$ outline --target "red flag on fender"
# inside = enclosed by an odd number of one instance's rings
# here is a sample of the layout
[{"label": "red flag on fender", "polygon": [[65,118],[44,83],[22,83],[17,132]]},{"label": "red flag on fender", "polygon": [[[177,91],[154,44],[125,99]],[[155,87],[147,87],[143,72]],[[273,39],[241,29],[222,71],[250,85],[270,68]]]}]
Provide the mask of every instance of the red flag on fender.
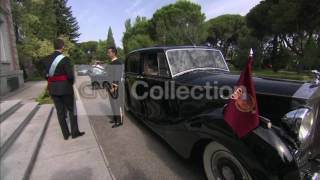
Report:
[{"label": "red flag on fender", "polygon": [[249,57],[244,70],[240,75],[240,77],[235,88],[235,90],[230,99],[227,105],[224,110],[224,119],[234,131],[240,138],[244,136],[256,128],[259,124],[259,114],[257,105],[256,94],[255,86],[252,80],[252,75],[253,53],[251,48]]}]

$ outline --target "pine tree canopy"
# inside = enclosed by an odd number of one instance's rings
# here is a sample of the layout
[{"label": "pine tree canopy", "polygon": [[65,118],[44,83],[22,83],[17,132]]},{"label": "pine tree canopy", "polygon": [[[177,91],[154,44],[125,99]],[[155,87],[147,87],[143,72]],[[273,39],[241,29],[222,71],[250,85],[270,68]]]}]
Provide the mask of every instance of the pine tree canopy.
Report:
[{"label": "pine tree canopy", "polygon": [[110,26],[108,30],[107,41],[107,47],[116,47],[115,41],[113,35],[111,27]]},{"label": "pine tree canopy", "polygon": [[77,42],[78,39],[80,35],[79,30],[79,26],[77,21],[75,17],[73,16],[72,11],[70,6],[67,6],[67,0],[54,0],[55,6],[55,13],[57,21],[57,35],[58,37],[62,35],[68,36],[71,42]]}]

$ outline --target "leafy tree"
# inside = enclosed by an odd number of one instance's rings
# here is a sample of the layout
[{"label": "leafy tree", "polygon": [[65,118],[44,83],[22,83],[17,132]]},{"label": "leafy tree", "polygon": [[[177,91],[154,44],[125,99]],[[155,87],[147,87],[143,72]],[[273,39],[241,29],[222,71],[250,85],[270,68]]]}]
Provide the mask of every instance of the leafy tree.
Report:
[{"label": "leafy tree", "polygon": [[96,59],[96,60],[105,61],[107,60],[106,49],[107,51],[107,42],[105,41],[99,40],[97,48]]},{"label": "leafy tree", "polygon": [[266,0],[261,2],[248,13],[246,18],[248,25],[252,30],[252,34],[261,40],[265,41],[265,46],[269,49],[267,52],[270,56],[271,62],[273,63],[273,67],[281,67],[284,62],[280,61],[283,57],[289,56],[295,56],[298,61],[296,64],[304,64],[301,61],[305,60],[304,56],[309,56],[310,51],[313,51],[310,44],[307,44],[314,40],[319,46],[320,42],[319,38],[320,22],[320,1],[318,0],[313,1],[291,0]]},{"label": "leafy tree", "polygon": [[122,41],[123,41],[124,52],[127,53],[134,49],[139,48],[145,47],[152,46],[156,44],[167,45],[176,45],[197,44],[202,43],[206,36],[206,32],[204,28],[204,24],[205,16],[201,11],[201,7],[193,2],[184,0],[180,0],[175,3],[164,7],[163,7],[155,12],[152,18],[149,21],[147,18],[138,16],[133,24],[128,19],[125,23],[126,30],[123,37]]},{"label": "leafy tree", "polygon": [[[74,40],[75,31],[77,31],[77,25],[75,20],[72,16],[71,8],[66,6],[66,1],[50,0],[12,0],[12,7],[13,21],[17,43],[18,55],[21,66],[26,67],[27,71],[37,64],[36,62],[53,51],[53,40],[59,37],[64,39],[66,46],[66,54],[69,54],[73,49],[74,43],[69,41],[70,39]],[[34,75],[34,73],[30,72],[30,76]],[[61,19],[67,23],[62,23]],[[71,33],[66,33],[66,29]],[[60,3],[61,7],[56,5]],[[60,14],[56,12],[61,12]]]},{"label": "leafy tree", "polygon": [[127,20],[125,24],[126,28],[126,32],[124,34],[122,39],[123,43],[124,53],[126,54],[133,50],[138,48],[152,46],[155,44],[150,35],[151,29],[151,22],[144,17],[140,17],[138,16],[135,21],[133,25],[131,25],[131,21]]},{"label": "leafy tree", "polygon": [[98,42],[96,41],[87,41],[89,42],[84,42],[80,43],[78,47],[84,52],[88,52],[95,53],[97,50],[98,46]]},{"label": "leafy tree", "polygon": [[310,40],[306,45],[305,47],[304,56],[302,57],[301,64],[304,68],[311,70],[312,69],[316,69],[320,64],[320,48],[318,44],[317,44],[315,40]]},{"label": "leafy tree", "polygon": [[55,26],[56,24],[54,12],[51,7],[53,7],[53,2],[50,0],[37,1],[29,0],[22,1],[24,2],[14,1],[12,3],[12,11],[14,19],[14,24],[17,37],[17,45],[19,57],[21,62],[24,63],[30,59],[33,60],[37,60],[47,52],[52,49],[52,42],[55,37],[56,31]]},{"label": "leafy tree", "polygon": [[205,19],[205,15],[201,11],[201,6],[189,1],[184,0],[180,0],[173,4],[168,5],[163,7],[155,12],[151,20],[152,24],[152,33],[149,34],[153,36],[152,37],[158,44],[167,45],[175,45],[198,44],[204,41],[205,35],[204,23]]},{"label": "leafy tree", "polygon": [[223,15],[209,20],[206,23],[208,34],[208,36],[207,41],[213,45],[215,47],[222,50],[223,54],[229,58],[232,59],[234,53],[234,49],[236,49],[239,39],[245,37],[248,32],[248,29],[246,25],[245,18],[245,17],[238,15],[230,15],[226,14],[228,15]]},{"label": "leafy tree", "polygon": [[279,32],[275,32],[273,29],[273,19],[272,10],[273,2],[268,0],[262,2],[250,10],[246,17],[247,23],[251,31],[251,34],[257,38],[261,41],[263,41],[266,47],[267,56],[265,61],[272,66],[272,68],[276,71],[278,70],[275,68],[280,66],[276,64],[280,62],[281,61],[277,60],[280,44],[279,35],[280,37]]},{"label": "leafy tree", "polygon": [[56,36],[56,31],[55,24],[56,26],[56,21],[53,8],[53,4],[52,0],[35,1],[31,0],[26,0],[21,2],[16,0],[12,1],[12,10],[14,25],[17,37],[18,42],[23,41],[22,37],[31,36],[43,39],[53,40]]},{"label": "leafy tree", "polygon": [[72,42],[76,42],[78,38],[80,35],[79,31],[79,27],[78,23],[76,19],[72,14],[72,11],[70,6],[67,6],[67,0],[53,0],[54,2],[55,7],[55,11],[57,26],[57,36],[59,36],[63,35],[68,36],[71,41]]},{"label": "leafy tree", "polygon": [[261,40],[265,37],[267,36],[271,36],[273,35],[272,28],[272,19],[269,14],[271,13],[272,2],[270,1],[261,1],[260,4],[259,4],[250,10],[250,11],[246,16],[246,20],[247,24],[251,31],[252,35],[256,37]]},{"label": "leafy tree", "polygon": [[127,47],[128,51],[130,51],[141,48],[149,47],[154,45],[154,43],[152,39],[151,39],[149,35],[147,35],[139,34],[129,39],[127,43]]},{"label": "leafy tree", "polygon": [[254,37],[247,35],[247,36],[240,38],[238,44],[239,47],[236,54],[237,54],[235,58],[232,62],[238,69],[243,69],[247,61],[251,47],[253,49],[254,55],[254,67],[258,69],[261,67],[263,59],[263,49],[259,40]]},{"label": "leafy tree", "polygon": [[131,21],[131,19],[127,19],[125,22],[125,30],[128,31],[132,28]]},{"label": "leafy tree", "polygon": [[96,55],[97,57],[98,46],[98,42],[96,41],[90,41],[86,42],[83,42],[79,44],[78,43],[77,49],[78,47],[81,51],[81,52],[85,54],[88,62],[91,62],[92,60],[97,58]]},{"label": "leafy tree", "polygon": [[105,43],[107,43],[107,47],[116,47],[115,41],[113,35],[111,27],[109,27],[108,32],[107,38],[107,42]]},{"label": "leafy tree", "polygon": [[75,63],[73,64],[87,64],[89,63],[89,59],[87,55],[80,47],[77,47],[71,50],[73,51],[70,52],[70,56],[71,60]]},{"label": "leafy tree", "polygon": [[[19,54],[20,56],[29,57],[33,58],[32,59],[32,61],[37,61],[39,60],[43,57],[53,52],[53,45],[51,41],[45,40],[41,40],[37,38],[28,38],[28,43],[24,44],[25,45],[18,44],[17,49],[18,47]],[[21,61],[24,63],[25,63],[25,61]],[[28,59],[25,60],[29,60],[29,58]]]},{"label": "leafy tree", "polygon": [[124,50],[122,48],[118,47],[117,49],[118,53],[118,58],[119,58],[123,60],[125,59],[125,57]]}]

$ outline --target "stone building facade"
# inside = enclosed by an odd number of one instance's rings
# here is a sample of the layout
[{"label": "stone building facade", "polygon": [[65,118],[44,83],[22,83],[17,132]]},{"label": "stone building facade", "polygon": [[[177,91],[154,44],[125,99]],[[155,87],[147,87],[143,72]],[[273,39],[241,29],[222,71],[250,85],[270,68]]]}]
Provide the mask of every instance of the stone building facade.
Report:
[{"label": "stone building facade", "polygon": [[16,40],[14,31],[11,11],[10,0],[0,0],[0,96],[19,88],[23,85],[24,81],[23,77],[23,73],[20,69],[17,52],[16,45]]}]

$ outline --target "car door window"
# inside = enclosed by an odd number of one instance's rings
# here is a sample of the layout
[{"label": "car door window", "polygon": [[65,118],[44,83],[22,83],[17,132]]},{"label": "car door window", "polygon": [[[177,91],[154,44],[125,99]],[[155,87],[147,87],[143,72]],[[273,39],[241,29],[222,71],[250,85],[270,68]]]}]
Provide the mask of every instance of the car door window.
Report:
[{"label": "car door window", "polygon": [[140,55],[139,53],[136,53],[129,55],[126,66],[126,72],[133,73],[134,73],[138,74],[140,71]]},{"label": "car door window", "polygon": [[151,52],[153,53],[148,53],[143,56],[144,61],[143,62],[143,71],[145,75],[157,76],[168,77],[170,76],[170,71],[167,62],[165,54],[162,52]]},{"label": "car door window", "polygon": [[155,76],[159,75],[158,66],[157,53],[147,53],[144,55],[143,68],[144,66],[144,71],[143,71],[145,75],[150,75]]},{"label": "car door window", "polygon": [[164,77],[168,77],[170,76],[170,72],[166,58],[165,54],[163,52],[159,52],[158,54],[157,52],[158,69],[159,73],[160,76]]}]

